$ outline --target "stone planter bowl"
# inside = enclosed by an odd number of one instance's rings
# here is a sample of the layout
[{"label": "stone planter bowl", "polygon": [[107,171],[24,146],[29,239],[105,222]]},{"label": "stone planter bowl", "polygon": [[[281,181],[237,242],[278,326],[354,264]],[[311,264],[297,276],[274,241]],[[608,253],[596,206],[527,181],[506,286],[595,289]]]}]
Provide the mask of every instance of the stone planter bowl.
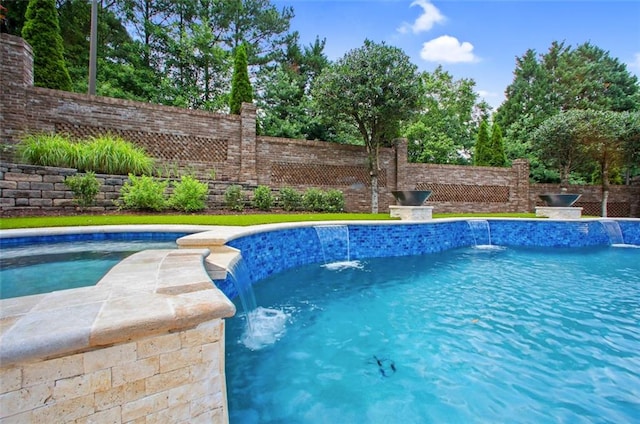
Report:
[{"label": "stone planter bowl", "polygon": [[428,190],[399,190],[397,191],[392,191],[392,193],[397,202],[401,206],[421,206],[425,202],[432,192]]},{"label": "stone planter bowl", "polygon": [[581,196],[581,194],[557,193],[548,193],[539,195],[539,198],[545,202],[549,207],[569,207],[573,205]]}]

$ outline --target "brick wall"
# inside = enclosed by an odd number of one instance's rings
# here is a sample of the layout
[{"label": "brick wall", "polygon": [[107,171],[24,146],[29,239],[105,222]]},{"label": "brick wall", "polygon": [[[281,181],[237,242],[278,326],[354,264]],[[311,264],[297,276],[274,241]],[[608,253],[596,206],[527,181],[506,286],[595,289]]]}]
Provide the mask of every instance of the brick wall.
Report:
[{"label": "brick wall", "polygon": [[225,394],[218,389],[225,386],[223,365],[224,349],[224,322],[218,319],[188,330],[143,339],[74,355],[31,363],[26,363],[0,369],[0,423],[123,423],[127,422],[206,423],[228,423]]},{"label": "brick wall", "polygon": [[[28,44],[18,37],[0,33],[0,158],[7,162],[14,161],[13,148],[23,134],[38,131],[66,133],[79,139],[110,132],[117,134],[143,148],[156,159],[158,170],[172,169],[196,174],[200,179],[209,180],[213,172],[217,177],[210,182],[209,208],[214,209],[222,207],[224,189],[230,184],[242,184],[249,195],[257,184],[267,185],[275,190],[287,186],[303,191],[310,187],[342,190],[345,194],[346,211],[366,212],[371,210],[370,180],[364,147],[339,145],[330,143],[256,136],[256,106],[244,103],[240,116],[205,112],[33,87],[32,52]],[[514,161],[512,168],[454,166],[407,163],[407,141],[398,141],[394,147],[380,149],[379,210],[384,213],[390,204],[395,204],[391,191],[397,189],[428,189],[434,191],[429,201],[437,212],[524,212],[533,210],[536,196],[530,193],[528,178],[529,168],[526,161]],[[34,212],[43,212],[47,208],[69,208],[70,194],[57,192],[61,187],[60,178],[52,177],[54,181],[18,180],[10,172],[7,178],[2,173],[0,180],[2,214],[8,214],[10,208],[30,208]],[[611,212],[628,210],[631,217],[640,215],[637,189],[620,187],[611,191]],[[109,189],[118,190],[117,177],[106,176],[98,208],[112,208],[111,201],[116,194]],[[39,184],[58,184],[53,191]],[[587,193],[598,189],[584,188]]]},{"label": "brick wall", "polygon": [[[632,186],[610,186],[610,191],[607,206],[607,215],[610,217],[640,217],[640,185]],[[573,185],[568,188],[569,193],[582,194],[574,206],[583,208],[582,215],[600,216],[602,196],[601,186],[595,185]],[[561,189],[560,185],[556,184],[534,184],[530,185],[529,206],[530,210],[534,210],[536,206],[545,206],[544,202],[540,200],[538,196],[545,193],[559,193]]]},{"label": "brick wall", "polygon": [[434,212],[523,212],[529,210],[529,166],[527,161],[517,159],[510,168],[407,163],[407,146],[405,140],[398,142],[398,169],[404,170],[398,178],[398,190],[429,190],[433,191],[427,202],[434,205]]},{"label": "brick wall", "polygon": [[[275,188],[290,187],[302,192],[309,187],[325,189],[337,188],[345,193],[345,208],[350,211],[370,211],[371,197],[371,186],[366,154],[363,147],[314,141],[288,139],[269,137],[258,137],[257,147],[258,165],[257,171],[259,184]],[[394,148],[381,148],[380,153],[380,172],[378,186],[380,211],[386,211],[393,200],[389,192],[395,188],[396,165]]]}]

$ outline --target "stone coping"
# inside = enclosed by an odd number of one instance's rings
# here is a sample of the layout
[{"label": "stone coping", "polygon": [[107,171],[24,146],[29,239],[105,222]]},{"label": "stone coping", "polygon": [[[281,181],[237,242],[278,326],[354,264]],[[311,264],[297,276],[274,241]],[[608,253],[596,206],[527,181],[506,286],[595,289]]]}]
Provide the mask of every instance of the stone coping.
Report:
[{"label": "stone coping", "polygon": [[[214,319],[232,317],[235,313],[235,306],[212,282],[204,266],[204,260],[209,254],[209,249],[167,249],[163,250],[146,250],[132,255],[117,264],[94,286],[0,300],[0,364],[3,368],[14,364],[48,359],[91,350],[152,335],[194,328],[199,324]],[[0,232],[0,237],[7,237],[97,232],[95,228],[76,228],[63,229],[7,230]],[[99,227],[103,231],[162,231],[181,230],[192,231],[194,227],[180,226],[164,226],[153,228],[146,226]],[[197,228],[201,230],[213,228],[209,226]]]}]

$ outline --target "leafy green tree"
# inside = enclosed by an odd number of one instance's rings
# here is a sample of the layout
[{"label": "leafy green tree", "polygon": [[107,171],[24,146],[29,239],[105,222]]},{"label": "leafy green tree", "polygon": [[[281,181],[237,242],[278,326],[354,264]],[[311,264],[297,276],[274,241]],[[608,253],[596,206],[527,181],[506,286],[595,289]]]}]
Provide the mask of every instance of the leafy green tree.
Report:
[{"label": "leafy green tree", "polygon": [[610,183],[611,171],[623,165],[624,139],[630,136],[637,138],[639,135],[625,134],[626,129],[625,114],[617,112],[607,111],[584,110],[579,112],[580,114],[576,129],[581,143],[584,147],[586,154],[592,158],[597,164],[602,188],[602,216],[607,217],[607,205]]},{"label": "leafy green tree", "polygon": [[253,100],[253,93],[251,84],[249,80],[246,50],[244,45],[239,45],[236,51],[234,62],[234,70],[232,82],[229,107],[232,114],[240,114],[242,102],[251,103]]},{"label": "leafy green tree", "polygon": [[502,167],[506,166],[507,162],[504,147],[501,128],[498,123],[493,123],[491,128],[490,151],[490,166]]},{"label": "leafy green tree", "polygon": [[22,37],[32,46],[34,58],[34,85],[49,88],[67,91],[71,91],[72,87],[71,80],[64,60],[63,45],[55,2],[55,0],[30,0],[26,10],[25,21],[22,31]]},{"label": "leafy green tree", "polygon": [[487,120],[483,119],[480,125],[477,136],[477,140],[475,146],[474,165],[479,166],[491,166],[491,150],[489,134],[489,126]]},{"label": "leafy green tree", "polygon": [[571,110],[566,112],[562,112],[551,117],[544,121],[532,134],[533,146],[538,153],[539,158],[544,161],[550,168],[555,170],[559,173],[561,186],[566,188],[569,184],[570,173],[584,165],[585,159],[584,147],[581,143],[580,137],[578,131],[578,124],[582,117],[584,112],[577,110]]},{"label": "leafy green tree", "polygon": [[408,161],[413,162],[442,163],[453,163],[464,164],[468,162],[478,124],[474,116],[481,106],[478,102],[478,96],[474,91],[475,82],[470,79],[454,80],[452,75],[440,67],[431,73],[424,72],[421,76],[425,89],[424,106],[414,121],[405,126],[402,136],[409,140],[408,153]]},{"label": "leafy green tree", "polygon": [[638,175],[640,175],[640,112],[624,112],[622,117],[624,128],[623,126],[622,132],[623,150],[624,148],[623,160],[625,180],[625,184],[629,185],[631,177]]},{"label": "leafy green tree", "polygon": [[399,135],[399,125],[401,121],[410,119],[419,108],[423,93],[423,88],[417,68],[403,51],[397,48],[365,40],[364,45],[347,53],[334,64],[324,69],[316,81],[313,91],[313,96],[319,107],[328,115],[339,121],[347,122],[358,130],[366,147],[368,167],[371,177],[371,188],[372,212],[376,213],[378,209],[379,148],[386,145]]}]

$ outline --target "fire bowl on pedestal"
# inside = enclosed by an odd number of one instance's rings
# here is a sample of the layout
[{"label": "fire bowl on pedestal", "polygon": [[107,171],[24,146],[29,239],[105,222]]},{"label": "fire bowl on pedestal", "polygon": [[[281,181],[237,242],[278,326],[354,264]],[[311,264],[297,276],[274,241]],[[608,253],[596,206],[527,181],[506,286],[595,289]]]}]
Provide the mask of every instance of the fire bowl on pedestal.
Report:
[{"label": "fire bowl on pedestal", "polygon": [[545,202],[549,207],[569,207],[573,205],[581,196],[581,194],[557,193],[558,194],[551,193],[539,195],[539,198]]},{"label": "fire bowl on pedestal", "polygon": [[392,191],[392,193],[397,202],[401,206],[421,206],[425,202],[432,192],[428,190],[398,190],[396,191]]}]

